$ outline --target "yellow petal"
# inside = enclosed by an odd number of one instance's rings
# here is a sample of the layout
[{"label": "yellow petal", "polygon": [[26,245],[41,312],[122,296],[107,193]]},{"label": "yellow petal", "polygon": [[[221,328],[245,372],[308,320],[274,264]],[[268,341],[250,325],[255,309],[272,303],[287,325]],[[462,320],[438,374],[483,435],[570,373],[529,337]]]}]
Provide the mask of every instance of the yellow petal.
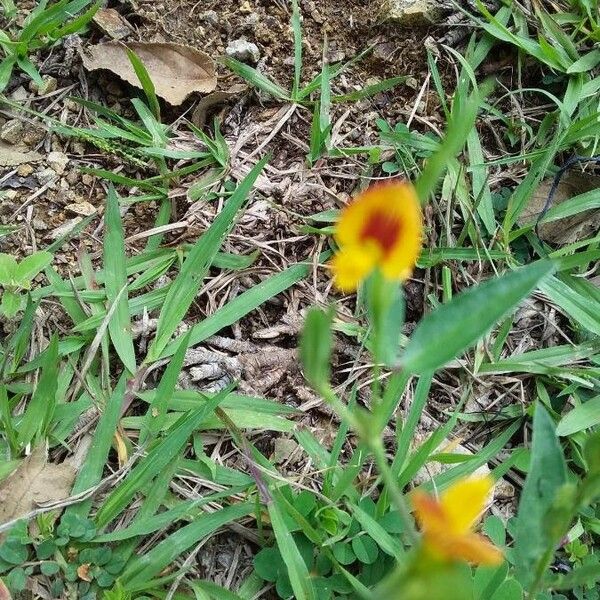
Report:
[{"label": "yellow petal", "polygon": [[457,534],[463,534],[469,532],[484,510],[486,503],[494,484],[491,476],[481,478],[467,478],[460,480],[445,491],[441,496],[440,501],[447,520],[447,524],[451,532]]},{"label": "yellow petal", "polygon": [[473,532],[472,534],[449,539],[446,548],[447,556],[456,560],[463,560],[475,564],[492,566],[501,564],[504,558],[501,550],[496,547],[484,537]]},{"label": "yellow petal", "polygon": [[362,280],[366,278],[374,268],[378,260],[379,254],[376,247],[370,244],[360,246],[347,246],[342,248],[333,258],[330,264],[334,273],[334,282],[337,288],[344,292],[351,292],[356,290]]},{"label": "yellow petal", "polygon": [[415,490],[410,497],[417,521],[420,527],[426,535],[432,534],[435,535],[439,533],[442,534],[447,530],[447,525],[446,516],[441,505],[436,498],[426,493],[419,490]]}]

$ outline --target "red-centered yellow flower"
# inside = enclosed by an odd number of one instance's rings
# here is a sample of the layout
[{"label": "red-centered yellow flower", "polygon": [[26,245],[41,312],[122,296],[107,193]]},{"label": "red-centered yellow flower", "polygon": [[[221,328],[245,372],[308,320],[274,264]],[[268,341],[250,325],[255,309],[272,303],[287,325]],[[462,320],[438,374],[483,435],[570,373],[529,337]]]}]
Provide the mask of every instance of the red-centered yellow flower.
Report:
[{"label": "red-centered yellow flower", "polygon": [[499,565],[503,560],[502,552],[483,536],[473,532],[474,526],[484,510],[486,502],[494,484],[490,477],[462,479],[443,492],[438,499],[418,490],[413,493],[411,498],[417,520],[422,530],[424,547],[427,553],[437,559],[445,561],[467,561],[471,563],[487,565]]},{"label": "red-centered yellow flower", "polygon": [[347,292],[356,290],[359,284],[377,268],[389,280],[404,280],[411,275],[422,246],[422,218],[419,200],[413,187],[408,181],[392,180],[373,185],[354,199],[341,213],[336,229],[335,236],[339,251],[332,260],[335,284],[341,290]]}]

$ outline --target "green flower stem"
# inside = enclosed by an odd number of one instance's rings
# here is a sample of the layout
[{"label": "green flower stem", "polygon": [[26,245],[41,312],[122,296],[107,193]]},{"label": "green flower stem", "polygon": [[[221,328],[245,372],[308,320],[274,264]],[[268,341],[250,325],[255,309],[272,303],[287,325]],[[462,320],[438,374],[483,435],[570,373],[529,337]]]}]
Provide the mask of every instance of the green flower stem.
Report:
[{"label": "green flower stem", "polygon": [[413,547],[418,543],[419,537],[415,528],[413,519],[407,504],[406,499],[395,478],[385,455],[385,451],[380,437],[365,440],[373,454],[377,466],[383,481],[387,488],[392,498],[394,504],[399,513],[400,517],[403,522],[406,536]]}]

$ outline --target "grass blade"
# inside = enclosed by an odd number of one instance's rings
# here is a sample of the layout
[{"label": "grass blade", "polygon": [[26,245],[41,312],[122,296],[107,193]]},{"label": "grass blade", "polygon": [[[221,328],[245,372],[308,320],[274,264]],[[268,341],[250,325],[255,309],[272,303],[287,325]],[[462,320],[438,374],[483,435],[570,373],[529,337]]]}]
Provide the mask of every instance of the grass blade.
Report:
[{"label": "grass blade", "polygon": [[121,360],[130,373],[134,373],[136,369],[136,361],[133,341],[130,332],[131,325],[127,294],[127,276],[124,258],[125,254],[124,234],[119,209],[118,197],[112,185],[108,193],[105,219],[106,231],[104,243],[104,257],[105,287],[109,306],[117,302],[114,313],[108,324],[109,334],[114,347]]},{"label": "grass blade", "polygon": [[[531,293],[539,283],[552,273],[554,267],[551,261],[539,261],[528,266],[508,273],[498,278],[491,279],[456,296],[448,303],[428,314],[421,322],[413,334],[401,360],[404,368],[414,373],[423,373],[438,369],[474,344],[521,301]],[[437,339],[435,347],[429,341],[433,339]]]},{"label": "grass blade", "polygon": [[150,364],[159,358],[194,300],[226,234],[230,231],[235,222],[236,215],[247,200],[252,187],[267,161],[269,157],[265,157],[256,165],[231,196],[208,230],[203,234],[192,248],[182,266],[180,273],[170,287],[164,302],[160,315],[155,338],[148,352],[145,362]]}]

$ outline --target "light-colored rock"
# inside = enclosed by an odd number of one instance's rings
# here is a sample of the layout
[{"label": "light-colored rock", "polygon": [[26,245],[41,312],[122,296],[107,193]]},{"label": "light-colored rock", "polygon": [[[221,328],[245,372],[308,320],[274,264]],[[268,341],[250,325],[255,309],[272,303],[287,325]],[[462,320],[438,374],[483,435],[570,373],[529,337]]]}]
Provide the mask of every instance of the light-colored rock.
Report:
[{"label": "light-colored rock", "polygon": [[20,165],[17,170],[17,174],[21,177],[27,177],[32,174],[35,170],[33,166],[27,163]]},{"label": "light-colored rock", "polygon": [[53,169],[49,168],[45,168],[35,173],[35,177],[41,185],[51,184],[53,181],[57,179],[57,174]]},{"label": "light-colored rock", "polygon": [[118,40],[123,39],[131,33],[131,27],[115,9],[110,8],[106,9],[101,9],[97,11],[93,18],[94,23],[107,35],[113,39]]},{"label": "light-colored rock", "polygon": [[22,138],[23,128],[23,124],[20,120],[16,119],[11,119],[4,124],[0,130],[0,139],[7,142],[11,144],[16,144],[20,142]]},{"label": "light-colored rock", "polygon": [[42,83],[40,84],[34,81],[30,81],[30,90],[36,92],[37,96],[42,96],[53,92],[57,90],[58,84],[57,79],[53,77],[45,74],[42,78]]},{"label": "light-colored rock", "polygon": [[385,8],[384,13],[389,20],[395,21],[402,25],[409,25],[426,24],[438,21],[443,15],[446,7],[444,2],[440,0],[386,0],[387,4]]},{"label": "light-colored rock", "polygon": [[79,216],[64,223],[55,229],[49,234],[48,238],[55,240],[59,239],[69,233],[83,220],[82,217]]},{"label": "light-colored rock", "polygon": [[47,162],[50,167],[53,171],[59,175],[63,174],[69,161],[67,155],[61,152],[53,151],[48,154],[47,158]]},{"label": "light-colored rock", "polygon": [[260,51],[257,45],[242,38],[230,42],[225,51],[227,55],[241,62],[254,64],[258,62],[260,58]]},{"label": "light-colored rock", "polygon": [[73,213],[79,215],[86,217],[91,215],[96,212],[96,208],[90,202],[84,201],[69,204],[65,206],[65,210]]}]

